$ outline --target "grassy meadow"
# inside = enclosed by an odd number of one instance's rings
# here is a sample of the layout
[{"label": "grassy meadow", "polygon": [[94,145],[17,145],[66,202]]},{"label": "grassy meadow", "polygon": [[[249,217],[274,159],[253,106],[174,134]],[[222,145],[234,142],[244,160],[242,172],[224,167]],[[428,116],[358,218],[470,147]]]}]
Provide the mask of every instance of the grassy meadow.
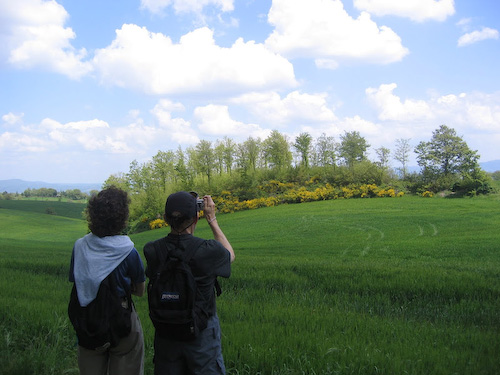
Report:
[{"label": "grassy meadow", "polygon": [[[340,200],[279,206],[218,216],[219,222],[237,253],[231,278],[221,280],[223,294],[217,300],[223,335],[223,350],[228,374],[427,374],[497,374],[500,366],[500,199],[493,197],[468,199],[421,198],[417,197]],[[67,277],[73,242],[86,233],[86,224],[81,217],[82,203],[0,201],[0,374],[77,374],[75,337],[66,315],[70,286]],[[152,347],[153,331],[147,312],[146,297],[136,300],[146,339],[146,374],[152,374]],[[144,243],[167,234],[165,228],[130,236],[141,254]],[[207,224],[201,221],[195,234],[201,237],[211,237]],[[50,215],[43,204],[51,206]]]}]

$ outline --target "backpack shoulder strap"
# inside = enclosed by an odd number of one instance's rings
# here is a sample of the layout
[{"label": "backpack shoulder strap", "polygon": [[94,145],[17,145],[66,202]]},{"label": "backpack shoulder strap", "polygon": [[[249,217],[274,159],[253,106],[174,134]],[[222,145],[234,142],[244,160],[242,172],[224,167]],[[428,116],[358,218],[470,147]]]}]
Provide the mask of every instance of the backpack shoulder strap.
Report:
[{"label": "backpack shoulder strap", "polygon": [[168,250],[166,238],[164,237],[160,239],[153,242],[155,256],[157,263],[158,267],[160,267],[165,261],[167,259],[169,250]]},{"label": "backpack shoulder strap", "polygon": [[195,241],[194,242],[194,246],[192,246],[188,249],[184,249],[184,255],[183,257],[185,262],[188,263],[192,258],[200,247],[204,242],[204,240],[200,238],[196,237],[192,237],[197,240]]},{"label": "backpack shoulder strap", "polygon": [[[103,281],[104,283],[107,278],[111,292],[115,295],[118,296],[118,270],[117,272],[118,267],[116,267]],[[128,283],[126,281],[122,286],[124,289],[126,295],[125,298],[127,299],[128,303],[128,309],[131,310],[133,305],[133,302],[131,293],[131,289]]]}]

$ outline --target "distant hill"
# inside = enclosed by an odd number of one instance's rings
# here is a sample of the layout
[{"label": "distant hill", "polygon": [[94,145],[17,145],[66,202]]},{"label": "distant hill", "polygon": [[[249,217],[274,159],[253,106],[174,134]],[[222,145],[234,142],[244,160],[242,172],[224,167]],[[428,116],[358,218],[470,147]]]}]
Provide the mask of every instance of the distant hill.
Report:
[{"label": "distant hill", "polygon": [[[500,160],[492,160],[494,161],[483,162],[479,163],[481,168],[485,171],[488,172],[492,173],[493,172],[500,171]],[[421,169],[419,166],[409,166],[408,168],[409,172],[414,172],[418,173]]]},{"label": "distant hill", "polygon": [[500,160],[492,160],[494,161],[483,162],[485,163],[480,163],[481,168],[487,172],[493,172],[500,171]]},{"label": "distant hill", "polygon": [[88,193],[92,190],[101,190],[103,184],[93,183],[50,183],[39,181],[26,181],[18,179],[11,179],[9,180],[0,180],[0,193],[5,191],[9,193],[22,193],[27,189],[52,188],[58,191],[63,191],[77,189],[85,193]]}]

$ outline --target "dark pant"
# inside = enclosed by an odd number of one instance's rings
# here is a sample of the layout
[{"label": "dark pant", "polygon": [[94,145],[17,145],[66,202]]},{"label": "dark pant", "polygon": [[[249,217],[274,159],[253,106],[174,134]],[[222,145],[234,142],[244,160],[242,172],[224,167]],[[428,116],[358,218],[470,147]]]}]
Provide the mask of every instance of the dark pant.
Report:
[{"label": "dark pant", "polygon": [[156,332],[154,344],[155,349],[154,362],[154,375],[224,375],[225,371],[221,346],[221,332],[218,317],[215,315],[209,319],[207,327],[196,340],[187,342],[182,342],[160,337]]}]

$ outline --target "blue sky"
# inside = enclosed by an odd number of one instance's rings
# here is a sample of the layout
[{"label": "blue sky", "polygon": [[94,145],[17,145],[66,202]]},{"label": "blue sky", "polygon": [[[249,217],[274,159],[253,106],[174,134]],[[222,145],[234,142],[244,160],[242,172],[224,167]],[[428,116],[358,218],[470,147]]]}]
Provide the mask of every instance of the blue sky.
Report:
[{"label": "blue sky", "polygon": [[480,162],[500,159],[500,3],[496,0],[183,0],[52,0],[0,0],[0,180],[15,178],[53,182],[102,182],[112,174],[127,172],[131,161],[145,162],[160,150],[175,150],[195,146],[201,139],[215,142],[228,137],[239,143],[251,136],[263,139],[274,129],[286,135],[291,142],[301,132],[309,132],[315,139],[324,133],[338,140],[345,131],[358,131],[368,141],[373,161],[378,147],[394,150],[396,139],[409,139],[412,146],[430,140],[433,131],[443,124],[453,128],[481,157]]}]

